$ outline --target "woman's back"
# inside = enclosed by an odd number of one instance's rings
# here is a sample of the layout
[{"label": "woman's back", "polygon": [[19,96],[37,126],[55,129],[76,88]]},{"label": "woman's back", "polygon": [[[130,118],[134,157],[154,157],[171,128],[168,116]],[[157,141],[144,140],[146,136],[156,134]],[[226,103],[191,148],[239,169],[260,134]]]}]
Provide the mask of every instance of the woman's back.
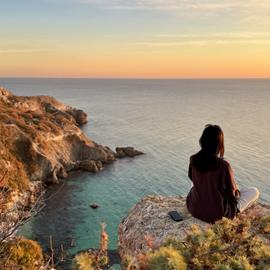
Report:
[{"label": "woman's back", "polygon": [[205,221],[213,223],[223,217],[234,218],[238,211],[244,211],[246,208],[257,200],[259,196],[259,192],[257,188],[249,188],[245,190],[241,190],[241,196],[234,179],[233,172],[228,162],[223,159],[224,151],[224,135],[220,127],[216,125],[206,125],[202,135],[199,141],[201,148],[201,150],[190,158],[189,173],[189,178],[193,181],[193,186],[187,197],[187,206],[191,214],[195,217]]},{"label": "woman's back", "polygon": [[191,158],[189,170],[189,176],[193,183],[193,187],[189,193],[187,199],[187,206],[189,210],[193,216],[205,221],[209,222],[213,222],[223,217],[228,211],[228,207],[226,199],[229,195],[229,189],[233,184],[233,176],[230,167],[229,163],[222,159],[218,159],[215,167],[210,170],[206,171],[200,171],[196,169]]}]

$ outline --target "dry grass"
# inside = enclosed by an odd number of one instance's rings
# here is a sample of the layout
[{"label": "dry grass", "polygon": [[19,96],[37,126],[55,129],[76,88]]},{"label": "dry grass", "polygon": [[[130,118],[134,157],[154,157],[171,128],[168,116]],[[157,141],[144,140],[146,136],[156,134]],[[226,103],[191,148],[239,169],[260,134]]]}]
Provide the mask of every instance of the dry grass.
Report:
[{"label": "dry grass", "polygon": [[14,189],[23,189],[27,188],[31,174],[36,170],[38,156],[36,152],[33,148],[33,141],[43,149],[47,147],[45,141],[48,136],[52,137],[62,135],[64,128],[74,128],[76,123],[72,115],[64,111],[58,110],[57,107],[63,107],[60,103],[53,98],[44,96],[34,97],[19,97],[12,95],[4,97],[0,96],[0,171],[8,171],[5,182],[2,186]]}]

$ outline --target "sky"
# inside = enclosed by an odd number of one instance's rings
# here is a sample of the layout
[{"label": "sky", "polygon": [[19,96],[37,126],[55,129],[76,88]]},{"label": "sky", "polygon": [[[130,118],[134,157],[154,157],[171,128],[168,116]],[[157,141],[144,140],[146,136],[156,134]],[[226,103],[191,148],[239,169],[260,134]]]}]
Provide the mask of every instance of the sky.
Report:
[{"label": "sky", "polygon": [[115,78],[270,78],[270,0],[127,0],[0,0],[0,77],[64,77]]}]

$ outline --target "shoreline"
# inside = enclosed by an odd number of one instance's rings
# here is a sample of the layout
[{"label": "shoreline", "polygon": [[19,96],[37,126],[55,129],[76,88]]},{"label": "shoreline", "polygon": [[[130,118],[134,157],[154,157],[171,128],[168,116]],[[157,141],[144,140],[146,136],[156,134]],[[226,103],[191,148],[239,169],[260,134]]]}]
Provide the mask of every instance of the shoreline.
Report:
[{"label": "shoreline", "polygon": [[0,188],[0,198],[3,202],[0,209],[1,218],[0,231],[0,242],[6,242],[16,241],[17,237],[16,233],[19,227],[41,211],[45,204],[44,195],[46,191],[45,185],[59,183],[60,179],[67,179],[69,171],[79,173],[83,171],[97,173],[109,164],[120,158],[128,157],[132,158],[144,153],[131,147],[117,147],[115,151],[106,146],[99,145],[87,137],[80,128],[88,122],[86,113],[82,111],[61,103],[51,96],[17,96],[0,86],[0,127],[1,131],[0,146],[2,154],[0,158],[0,167],[3,172]]}]

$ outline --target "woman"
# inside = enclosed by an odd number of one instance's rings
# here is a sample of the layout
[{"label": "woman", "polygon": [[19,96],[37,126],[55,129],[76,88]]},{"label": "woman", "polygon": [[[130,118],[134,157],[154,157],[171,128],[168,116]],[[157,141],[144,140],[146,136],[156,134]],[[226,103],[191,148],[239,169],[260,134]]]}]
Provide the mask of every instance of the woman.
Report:
[{"label": "woman", "polygon": [[252,187],[243,189],[239,191],[234,179],[233,172],[229,163],[223,159],[224,151],[224,135],[220,127],[216,125],[207,125],[199,141],[200,142],[201,150],[190,158],[189,172],[188,174],[193,183],[193,186],[187,197],[187,206],[190,213],[195,217],[207,222],[213,223],[223,217],[225,217],[233,219],[237,213],[243,211],[257,200],[259,196],[259,192],[257,188]]}]

